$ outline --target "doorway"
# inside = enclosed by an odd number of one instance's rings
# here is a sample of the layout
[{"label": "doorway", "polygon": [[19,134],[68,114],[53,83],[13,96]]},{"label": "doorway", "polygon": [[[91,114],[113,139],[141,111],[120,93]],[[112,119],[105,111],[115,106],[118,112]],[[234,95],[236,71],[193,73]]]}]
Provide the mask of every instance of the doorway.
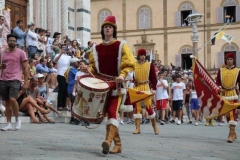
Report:
[{"label": "doorway", "polygon": [[182,64],[182,68],[183,70],[187,70],[191,69],[192,65],[192,58],[191,60],[190,55],[192,55],[192,53],[188,53],[186,54],[181,54]]},{"label": "doorway", "polygon": [[27,0],[6,0],[5,2],[5,6],[9,8],[11,10],[11,14],[10,19],[11,17],[12,28],[16,27],[16,21],[18,20],[22,20],[23,22],[23,32],[27,26],[26,27],[27,21]]}]

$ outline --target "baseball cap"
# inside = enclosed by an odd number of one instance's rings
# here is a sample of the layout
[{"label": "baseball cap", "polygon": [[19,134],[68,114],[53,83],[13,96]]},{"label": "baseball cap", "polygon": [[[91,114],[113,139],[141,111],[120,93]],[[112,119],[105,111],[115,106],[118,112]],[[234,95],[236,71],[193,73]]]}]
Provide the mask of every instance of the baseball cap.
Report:
[{"label": "baseball cap", "polygon": [[37,78],[41,78],[45,76],[44,75],[40,73],[38,73],[37,76]]},{"label": "baseball cap", "polygon": [[34,26],[34,23],[33,22],[29,22],[28,21],[27,26]]},{"label": "baseball cap", "polygon": [[71,59],[71,63],[79,62],[81,61],[77,58],[75,57]]}]

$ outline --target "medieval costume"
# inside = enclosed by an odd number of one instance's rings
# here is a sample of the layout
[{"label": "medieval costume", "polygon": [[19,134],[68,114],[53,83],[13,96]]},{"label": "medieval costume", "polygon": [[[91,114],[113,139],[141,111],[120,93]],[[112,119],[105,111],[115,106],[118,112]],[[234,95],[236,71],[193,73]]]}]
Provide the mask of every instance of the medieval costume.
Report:
[{"label": "medieval costume", "polygon": [[[121,83],[115,83],[116,80],[120,78],[125,79],[129,72],[132,72],[134,69],[134,59],[133,55],[130,50],[125,41],[116,41],[116,30],[117,26],[116,24],[116,20],[114,16],[108,16],[102,25],[102,30],[101,32],[103,41],[101,44],[93,46],[93,52],[90,53],[89,60],[89,68],[92,73],[97,77],[106,81],[114,81],[112,82],[108,82],[110,89],[106,104],[106,108],[105,111],[108,117],[106,129],[106,138],[102,145],[102,149],[103,147],[102,153],[106,154],[111,153],[113,154],[121,152],[121,142],[118,129],[119,123],[117,119],[118,114],[118,110],[122,100],[123,94],[126,94],[126,89],[121,88]],[[112,40],[106,41],[106,37],[105,33],[108,28],[115,30],[111,39]],[[109,152],[110,147],[112,142],[113,139],[115,144],[113,149]]]},{"label": "medieval costume", "polygon": [[[139,91],[151,91],[150,89],[154,90],[155,92],[156,88],[157,82],[157,77],[155,72],[155,68],[153,64],[145,60],[141,61],[139,59],[140,56],[145,56],[146,59],[146,50],[144,49],[139,49],[138,52],[138,60],[139,61],[135,62],[134,85],[135,83],[134,89],[135,89]],[[152,97],[150,97],[143,100],[145,106],[148,113],[148,118],[151,119],[152,124],[155,134],[157,135],[159,132],[158,128],[156,124],[156,120],[155,115],[156,115],[152,107]],[[135,120],[135,122],[136,130],[132,133],[135,134],[140,134],[140,122],[142,118],[141,109],[141,102],[137,102],[135,106],[135,113],[133,116]]]},{"label": "medieval costume", "polygon": [[[238,102],[238,94],[236,88],[237,90],[237,83],[239,86],[240,80],[240,78],[239,69],[234,66],[235,57],[233,53],[227,53],[225,57],[225,67],[220,68],[217,75],[216,84],[221,88],[220,93],[221,96],[226,100],[232,103],[234,103]],[[230,130],[228,138],[228,142],[231,143],[236,139],[237,139],[237,134],[236,136],[235,128],[237,124],[235,113],[236,108],[226,114],[227,122],[228,120]]]}]

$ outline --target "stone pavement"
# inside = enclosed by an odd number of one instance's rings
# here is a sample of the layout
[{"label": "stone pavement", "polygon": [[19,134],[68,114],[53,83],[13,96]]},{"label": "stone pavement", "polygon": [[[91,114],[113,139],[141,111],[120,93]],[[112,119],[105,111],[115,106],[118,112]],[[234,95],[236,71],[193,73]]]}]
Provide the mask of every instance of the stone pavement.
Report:
[{"label": "stone pavement", "polygon": [[[109,154],[105,157],[101,152],[101,144],[104,140],[105,136],[105,124],[101,124],[99,128],[90,130],[82,126],[70,125],[66,123],[46,124],[31,124],[27,123],[22,125],[21,129],[17,131],[0,131],[0,160],[75,160],[79,159],[94,160],[106,160],[110,159],[119,160],[127,159],[136,160],[160,160],[158,159],[169,160],[240,160],[240,141],[238,138],[232,145],[226,142],[229,130],[227,124],[223,126],[206,127],[202,122],[197,126],[191,125],[184,123],[179,126],[175,124],[169,124],[162,126],[159,125],[160,131],[160,135],[154,135],[151,124],[147,124],[141,125],[141,134],[133,136],[134,124],[125,124],[120,126],[120,133],[123,148],[122,153],[114,155]],[[240,134],[240,129],[238,126],[236,131],[239,136]],[[6,124],[0,124],[1,128]]]}]

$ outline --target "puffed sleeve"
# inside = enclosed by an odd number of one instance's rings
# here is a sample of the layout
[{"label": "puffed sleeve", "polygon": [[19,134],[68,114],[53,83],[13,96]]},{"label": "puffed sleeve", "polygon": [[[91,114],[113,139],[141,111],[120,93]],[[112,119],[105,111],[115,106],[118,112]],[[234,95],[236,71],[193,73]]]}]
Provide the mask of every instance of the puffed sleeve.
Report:
[{"label": "puffed sleeve", "polygon": [[97,72],[95,64],[94,55],[93,51],[91,51],[89,55],[89,68],[91,72],[91,73],[96,74]]},{"label": "puffed sleeve", "polygon": [[122,49],[122,57],[120,65],[120,76],[124,78],[128,75],[128,73],[134,70],[134,68],[135,60],[133,55],[131,51],[130,52],[130,48],[126,45],[128,44],[123,44]]},{"label": "puffed sleeve", "polygon": [[150,85],[153,90],[156,90],[157,80],[157,78],[154,65],[153,64],[152,62],[150,65],[150,71],[149,75]]}]

